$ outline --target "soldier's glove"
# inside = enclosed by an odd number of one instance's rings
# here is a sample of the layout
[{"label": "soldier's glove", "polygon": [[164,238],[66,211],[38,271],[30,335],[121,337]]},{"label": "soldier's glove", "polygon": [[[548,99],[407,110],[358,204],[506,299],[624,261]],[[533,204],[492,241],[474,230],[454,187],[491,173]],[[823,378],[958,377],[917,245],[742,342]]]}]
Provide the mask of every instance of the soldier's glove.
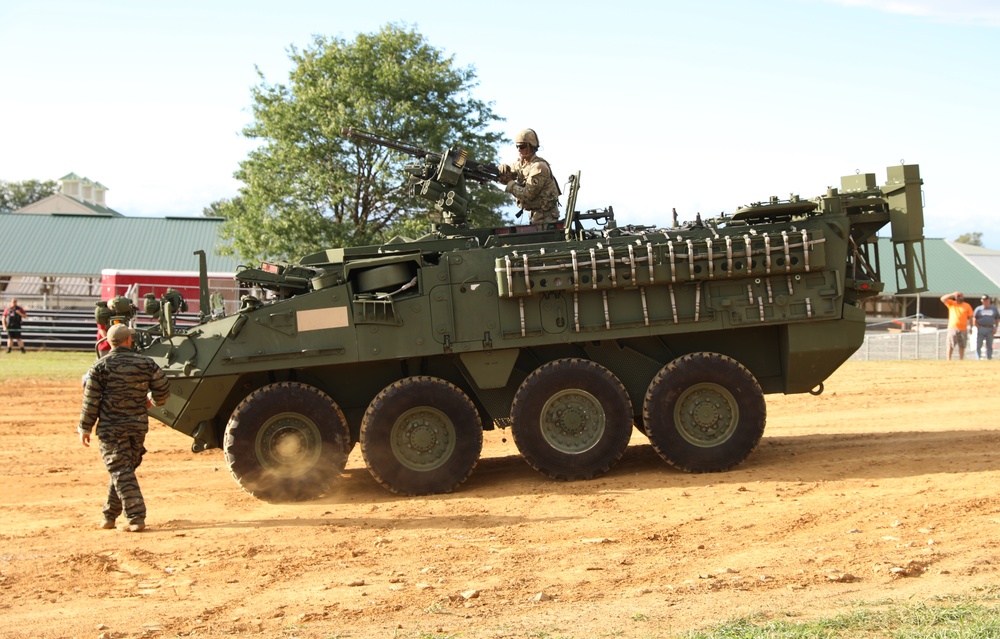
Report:
[{"label": "soldier's glove", "polygon": [[514,174],[509,165],[505,164],[501,164],[497,167],[498,169],[498,180],[501,184],[506,185],[514,178]]}]

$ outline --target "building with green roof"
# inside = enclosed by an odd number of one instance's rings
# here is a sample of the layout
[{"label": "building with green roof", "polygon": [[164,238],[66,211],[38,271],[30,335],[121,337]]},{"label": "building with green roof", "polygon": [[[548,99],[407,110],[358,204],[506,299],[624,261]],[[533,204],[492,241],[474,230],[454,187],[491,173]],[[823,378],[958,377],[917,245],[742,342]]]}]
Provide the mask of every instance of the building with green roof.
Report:
[{"label": "building with green roof", "polygon": [[238,266],[236,258],[219,255],[217,248],[223,244],[217,235],[222,218],[194,217],[145,218],[125,216],[107,206],[105,199],[107,187],[72,173],[60,179],[61,191],[12,213],[0,215],[0,293],[6,299],[16,295],[22,303],[35,308],[93,308],[94,302],[101,298],[102,272],[147,272],[173,274],[186,280],[197,275],[199,261],[194,251],[204,250],[209,273],[215,278],[232,278]]},{"label": "building with green roof", "polygon": [[985,294],[996,300],[1000,295],[1000,251],[939,239],[925,239],[923,262],[926,272],[927,291],[918,295],[899,295],[894,272],[894,258],[891,240],[880,237],[878,247],[881,278],[885,287],[882,295],[865,302],[865,311],[872,317],[910,317],[918,314],[933,318],[947,318],[947,310],[940,301],[941,296],[957,291],[963,292],[971,303]]}]

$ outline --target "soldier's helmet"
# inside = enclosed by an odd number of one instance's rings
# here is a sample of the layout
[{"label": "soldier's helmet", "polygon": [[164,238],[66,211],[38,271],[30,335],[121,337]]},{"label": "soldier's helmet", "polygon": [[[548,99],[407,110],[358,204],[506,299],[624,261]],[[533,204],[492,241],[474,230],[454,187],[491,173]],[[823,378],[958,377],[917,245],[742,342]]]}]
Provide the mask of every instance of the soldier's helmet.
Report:
[{"label": "soldier's helmet", "polygon": [[515,138],[515,143],[526,143],[533,147],[535,151],[539,148],[539,143],[537,135],[533,129],[525,129],[518,133]]}]

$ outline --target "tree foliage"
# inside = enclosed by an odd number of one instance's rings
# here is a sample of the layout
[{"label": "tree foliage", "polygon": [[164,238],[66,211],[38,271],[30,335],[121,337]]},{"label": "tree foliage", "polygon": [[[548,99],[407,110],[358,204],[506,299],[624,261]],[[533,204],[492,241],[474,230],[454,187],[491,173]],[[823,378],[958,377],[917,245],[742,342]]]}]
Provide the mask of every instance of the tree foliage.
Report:
[{"label": "tree foliage", "polygon": [[10,182],[0,181],[0,211],[14,211],[52,195],[58,192],[59,187],[57,182],[52,180],[41,181],[32,179],[18,182]]},{"label": "tree foliage", "polygon": [[214,202],[203,208],[202,214],[203,216],[212,218],[217,217],[226,217],[227,211],[227,204],[228,200],[222,200]]},{"label": "tree foliage", "polygon": [[977,246],[983,246],[982,241],[982,232],[972,232],[963,234],[956,238],[954,242]]},{"label": "tree foliage", "polygon": [[[268,84],[258,68],[260,84],[252,89],[253,119],[242,134],[261,143],[241,164],[235,175],[243,184],[237,197],[210,205],[213,214],[227,218],[221,231],[242,259],[292,258],[333,246],[355,246],[377,242],[395,234],[427,228],[426,201],[409,196],[402,166],[416,159],[395,151],[345,139],[340,130],[349,126],[438,152],[458,144],[478,161],[494,161],[502,135],[487,128],[501,119],[492,112],[492,105],[473,98],[470,91],[478,85],[473,68],[458,68],[453,59],[428,44],[419,33],[389,24],[376,33],[358,35],[353,41],[317,36],[304,51],[291,47],[289,57],[295,65],[286,84]],[[499,208],[507,199],[501,190],[471,184],[470,222],[479,225],[499,223]]]}]

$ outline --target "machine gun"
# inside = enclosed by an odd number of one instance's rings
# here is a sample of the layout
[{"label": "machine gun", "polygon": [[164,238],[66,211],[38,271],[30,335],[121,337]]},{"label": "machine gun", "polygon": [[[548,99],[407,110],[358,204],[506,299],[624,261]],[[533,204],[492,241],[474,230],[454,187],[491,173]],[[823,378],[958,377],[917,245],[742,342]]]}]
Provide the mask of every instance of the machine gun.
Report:
[{"label": "machine gun", "polygon": [[161,334],[169,338],[174,335],[176,313],[187,312],[188,306],[186,301],[178,290],[169,287],[158,301],[153,293],[146,293],[144,297],[144,311],[158,321]]},{"label": "machine gun", "polygon": [[[109,328],[115,324],[124,324],[132,328],[137,309],[130,299],[124,296],[117,296],[108,301],[103,300],[95,303],[95,320],[96,324]],[[100,343],[106,341],[108,337],[102,337],[95,345],[95,351],[100,357]]]},{"label": "machine gun", "polygon": [[409,175],[410,194],[431,200],[443,214],[447,222],[456,226],[464,226],[467,220],[468,194],[465,184],[467,179],[482,183],[500,180],[500,172],[497,166],[470,160],[466,151],[460,147],[451,147],[444,154],[435,153],[425,149],[392,140],[376,134],[356,130],[351,127],[342,128],[342,134],[356,141],[362,141],[393,149],[424,160],[423,164],[408,164],[403,168]]}]

